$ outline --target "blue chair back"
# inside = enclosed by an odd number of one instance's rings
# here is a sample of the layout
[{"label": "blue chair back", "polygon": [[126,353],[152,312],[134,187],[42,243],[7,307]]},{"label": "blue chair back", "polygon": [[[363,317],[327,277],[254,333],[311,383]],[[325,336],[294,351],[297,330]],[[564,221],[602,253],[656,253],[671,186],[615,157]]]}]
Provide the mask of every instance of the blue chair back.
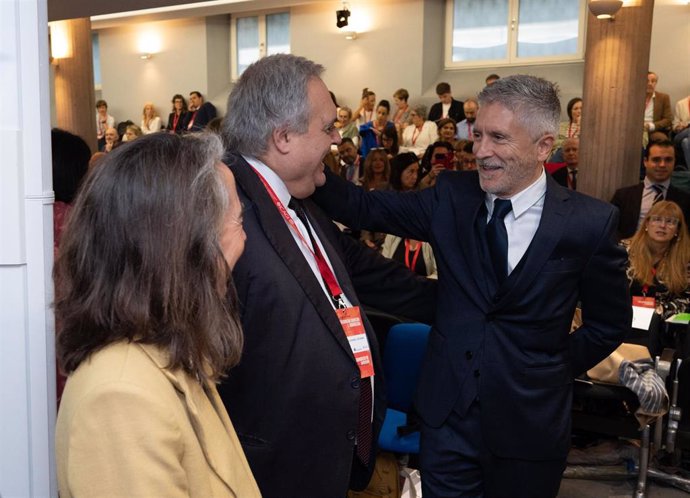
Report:
[{"label": "blue chair back", "polygon": [[383,358],[383,366],[386,384],[388,407],[405,413],[410,410],[416,387],[422,362],[426,349],[431,326],[425,324],[415,323],[405,323],[392,326],[387,336]]}]

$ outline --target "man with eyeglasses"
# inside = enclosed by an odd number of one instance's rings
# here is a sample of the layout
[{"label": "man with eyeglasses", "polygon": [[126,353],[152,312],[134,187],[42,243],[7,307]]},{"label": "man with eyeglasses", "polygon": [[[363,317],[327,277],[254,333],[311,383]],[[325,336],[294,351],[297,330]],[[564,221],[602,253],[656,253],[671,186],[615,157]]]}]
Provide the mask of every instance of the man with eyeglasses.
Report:
[{"label": "man with eyeglasses", "polygon": [[632,237],[653,205],[660,200],[667,200],[675,202],[680,206],[686,218],[690,215],[690,195],[671,185],[671,177],[675,163],[675,152],[673,143],[668,140],[651,141],[645,150],[644,156],[645,176],[644,181],[636,185],[621,188],[616,191],[610,202],[619,208],[620,214],[618,229],[619,240]]}]

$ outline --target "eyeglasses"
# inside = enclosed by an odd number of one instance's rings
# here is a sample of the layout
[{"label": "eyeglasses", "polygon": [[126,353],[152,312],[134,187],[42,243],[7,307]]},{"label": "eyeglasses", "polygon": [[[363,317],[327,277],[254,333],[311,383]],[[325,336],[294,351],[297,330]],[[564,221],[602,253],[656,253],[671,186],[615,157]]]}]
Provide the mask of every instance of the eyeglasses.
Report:
[{"label": "eyeglasses", "polygon": [[671,217],[665,217],[656,215],[652,215],[649,219],[649,223],[653,223],[658,225],[677,226],[679,223],[679,219]]}]

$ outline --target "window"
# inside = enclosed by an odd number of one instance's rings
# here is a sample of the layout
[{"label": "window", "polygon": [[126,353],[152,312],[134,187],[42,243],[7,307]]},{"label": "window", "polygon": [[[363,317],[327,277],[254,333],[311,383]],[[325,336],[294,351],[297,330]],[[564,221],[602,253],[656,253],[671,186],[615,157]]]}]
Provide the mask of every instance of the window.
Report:
[{"label": "window", "polygon": [[232,38],[232,58],[233,78],[238,78],[249,65],[264,56],[279,53],[290,53],[289,12],[241,17],[236,17],[233,24],[234,32]]},{"label": "window", "polygon": [[447,24],[446,67],[491,66],[582,60],[585,12],[585,0],[447,0]]},{"label": "window", "polygon": [[92,56],[93,60],[94,82],[95,90],[101,90],[101,72],[100,55],[100,51],[99,34],[95,32],[92,35]]}]

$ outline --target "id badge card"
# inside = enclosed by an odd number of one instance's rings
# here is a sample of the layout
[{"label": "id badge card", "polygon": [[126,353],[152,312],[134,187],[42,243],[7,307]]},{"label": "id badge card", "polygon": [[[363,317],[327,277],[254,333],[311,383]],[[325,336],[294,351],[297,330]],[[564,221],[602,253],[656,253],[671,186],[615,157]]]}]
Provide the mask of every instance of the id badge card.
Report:
[{"label": "id badge card", "polygon": [[632,296],[632,305],[633,313],[632,328],[643,330],[648,330],[650,326],[656,307],[656,302],[654,297],[636,296]]},{"label": "id badge card", "polygon": [[359,368],[361,378],[374,377],[373,359],[363,323],[359,306],[358,307],[336,309],[337,316],[346,335],[355,359]]}]

